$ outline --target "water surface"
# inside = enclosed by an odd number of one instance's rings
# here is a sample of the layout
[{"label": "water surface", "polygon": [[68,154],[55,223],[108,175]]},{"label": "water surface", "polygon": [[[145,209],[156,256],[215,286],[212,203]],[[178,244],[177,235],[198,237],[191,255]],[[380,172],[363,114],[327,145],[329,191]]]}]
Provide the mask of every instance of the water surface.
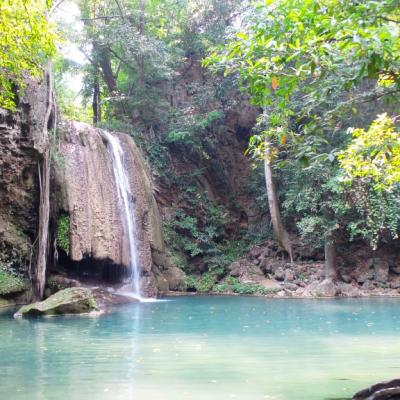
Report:
[{"label": "water surface", "polygon": [[400,377],[400,301],[395,299],[292,300],[245,297],[179,297],[166,302],[123,305],[111,314],[93,318],[81,317],[62,317],[14,320],[8,311],[0,315],[0,399],[29,400],[55,399],[82,400],[210,400],[243,399],[315,400],[349,398],[356,391],[377,381]]}]

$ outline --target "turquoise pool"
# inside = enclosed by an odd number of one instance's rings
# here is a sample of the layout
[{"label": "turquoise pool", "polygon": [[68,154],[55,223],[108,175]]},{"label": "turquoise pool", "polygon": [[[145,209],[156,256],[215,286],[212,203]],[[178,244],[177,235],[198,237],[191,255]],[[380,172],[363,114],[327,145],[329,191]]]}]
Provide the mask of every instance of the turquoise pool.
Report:
[{"label": "turquoise pool", "polygon": [[13,319],[11,310],[0,313],[0,399],[27,400],[55,399],[82,400],[210,400],[241,399],[317,400],[350,398],[355,391],[380,380],[400,377],[400,299],[370,299],[306,300],[272,299],[249,297],[193,297],[175,297],[164,302],[132,304],[119,307],[112,313],[98,317],[59,317],[31,319]]}]

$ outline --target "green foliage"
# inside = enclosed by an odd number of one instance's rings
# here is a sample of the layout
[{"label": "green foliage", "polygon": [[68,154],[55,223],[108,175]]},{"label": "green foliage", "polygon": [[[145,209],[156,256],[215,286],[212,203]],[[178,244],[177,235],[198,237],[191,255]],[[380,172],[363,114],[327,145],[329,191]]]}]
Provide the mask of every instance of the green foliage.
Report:
[{"label": "green foliage", "polygon": [[78,78],[79,68],[80,66],[73,62],[60,56],[58,56],[53,63],[55,98],[56,96],[57,107],[64,119],[91,123],[93,118],[93,112],[91,108],[77,99],[78,95],[68,87],[68,81]]},{"label": "green foliage", "polygon": [[165,140],[166,144],[182,144],[194,147],[201,148],[201,137],[207,129],[211,128],[215,123],[220,122],[223,116],[222,112],[218,110],[213,110],[202,115],[196,114],[178,114],[175,119],[174,117],[170,126],[171,130],[166,133]]},{"label": "green foliage", "polygon": [[16,84],[20,89],[24,87],[24,78],[28,75],[39,78],[43,75],[43,66],[49,58],[55,54],[55,40],[56,36],[52,25],[47,21],[46,14],[49,9],[51,2],[43,0],[1,0],[0,6],[0,107],[12,110],[15,109],[14,89]]},{"label": "green foliage", "polygon": [[227,283],[218,283],[220,284],[215,284],[212,289],[213,292],[220,293],[225,293],[229,291],[229,287]]},{"label": "green foliage", "polygon": [[360,180],[345,188],[349,196],[349,200],[352,204],[357,213],[358,219],[348,222],[347,229],[350,234],[350,239],[361,237],[369,241],[374,250],[381,240],[396,239],[399,237],[400,211],[400,189],[399,185],[394,185],[391,191],[382,190],[376,186],[374,182],[368,179]]},{"label": "green foliage", "polygon": [[[324,1],[281,0],[254,3],[243,15],[242,22],[228,38],[226,46],[218,48],[203,62],[215,70],[222,70],[227,74],[236,73],[251,96],[254,103],[263,107],[265,111],[262,117],[263,126],[258,135],[254,135],[250,143],[257,156],[264,153],[258,147],[263,145],[266,136],[285,148],[287,143],[292,144],[299,140],[303,144],[298,151],[307,162],[310,155],[303,153],[307,146],[313,148],[315,140],[323,140],[326,132],[332,133],[344,122],[346,114],[350,114],[356,104],[390,95],[394,96],[399,91],[400,47],[398,42],[399,24],[396,12],[398,5],[395,0],[376,1],[336,0]],[[374,79],[376,83],[369,89],[364,83],[367,78]]]},{"label": "green foliage", "polygon": [[19,274],[15,270],[12,266],[12,263],[8,263],[0,262],[0,295],[6,295],[14,293],[20,292],[27,289],[28,287],[27,281]]},{"label": "green foliage", "polygon": [[234,293],[241,294],[254,294],[258,292],[261,286],[262,285],[260,285],[249,283],[244,284],[237,282],[231,286],[231,288]]},{"label": "green foliage", "polygon": [[[326,1],[279,0],[254,3],[244,15],[240,28],[230,36],[226,47],[218,49],[205,61],[205,65],[213,65],[215,69],[222,69],[227,73],[237,72],[256,104],[263,106],[273,106],[270,122],[279,115],[283,117],[291,115],[293,111],[291,102],[292,98],[300,88],[307,95],[303,97],[305,107],[310,102],[314,103],[329,95],[329,91],[341,91],[350,89],[359,83],[364,78],[381,78],[389,87],[398,80],[400,68],[399,55],[400,47],[398,41],[399,27],[396,12],[398,5],[396,0],[386,0],[378,2],[373,0],[359,1],[330,0]],[[282,125],[283,120],[279,120],[277,125]],[[335,81],[331,80],[334,75]]]},{"label": "green foliage", "polygon": [[69,254],[70,240],[69,236],[70,232],[70,219],[69,215],[65,214],[61,214],[58,221],[57,230],[57,243],[58,247],[62,249],[68,256]]},{"label": "green foliage", "polygon": [[371,179],[363,179],[350,186],[343,185],[343,175],[337,164],[337,155],[342,153],[340,161],[348,176],[372,179],[387,187],[398,181],[398,134],[388,117],[381,117],[373,123],[368,131],[361,129],[353,130],[354,138],[348,149],[341,153],[348,140],[344,133],[351,121],[364,115],[367,122],[371,116],[361,113],[365,102],[395,95],[400,91],[400,60],[398,2],[393,0],[376,1],[312,0],[279,0],[253,3],[243,14],[241,21],[228,37],[226,46],[217,48],[203,63],[217,71],[222,71],[226,74],[235,74],[251,96],[252,101],[264,109],[256,131],[250,141],[250,147],[256,157],[263,157],[266,143],[270,146],[271,160],[280,170],[279,177],[282,184],[278,187],[287,221],[295,224],[303,241],[319,246],[326,242],[347,234],[349,239],[364,238],[374,245],[389,232],[397,238],[398,204],[395,200],[398,188],[378,194]]},{"label": "green foliage", "polygon": [[242,283],[235,277],[230,276],[225,278],[225,282],[214,285],[212,291],[219,293],[227,293],[232,292],[237,294],[246,295],[251,295],[255,294],[264,295],[272,295],[280,291],[280,288],[267,288],[260,284],[252,283]]},{"label": "green foliage", "polygon": [[199,169],[177,177],[173,181],[179,192],[179,202],[186,207],[176,207],[174,213],[169,220],[165,222],[165,232],[166,242],[173,248],[183,252],[190,258],[201,256],[207,259],[208,263],[216,266],[221,260],[215,261],[222,256],[222,249],[224,245],[225,228],[226,224],[230,223],[230,213],[224,206],[220,205],[209,199],[208,195],[200,190],[197,178],[202,173]]},{"label": "green foliage", "polygon": [[218,279],[219,275],[218,272],[222,272],[224,270],[220,269],[219,271],[217,270],[210,271],[203,274],[201,276],[199,280],[196,284],[196,290],[201,293],[204,293],[212,291],[212,289],[216,283]]},{"label": "green foliage", "polygon": [[349,130],[353,137],[352,141],[346,150],[342,151],[339,156],[340,165],[345,171],[349,180],[360,178],[371,178],[376,184],[378,189],[382,189],[389,188],[396,183],[400,183],[400,132],[397,131],[393,122],[386,114],[382,114],[372,123],[368,130],[360,129],[353,129]]},{"label": "green foliage", "polygon": [[369,242],[374,249],[377,245],[380,239],[397,238],[400,213],[400,193],[398,187],[394,187],[391,192],[378,190],[370,179],[359,180],[346,184],[341,169],[327,160],[318,164],[315,163],[306,168],[300,168],[296,162],[286,164],[280,172],[287,178],[281,190],[284,195],[283,210],[288,224],[295,225],[303,242],[316,247],[322,247],[326,241],[335,241],[363,239]]},{"label": "green foliage", "polygon": [[189,290],[196,290],[197,283],[197,279],[196,276],[192,275],[186,275],[185,278],[185,283],[188,291]]}]

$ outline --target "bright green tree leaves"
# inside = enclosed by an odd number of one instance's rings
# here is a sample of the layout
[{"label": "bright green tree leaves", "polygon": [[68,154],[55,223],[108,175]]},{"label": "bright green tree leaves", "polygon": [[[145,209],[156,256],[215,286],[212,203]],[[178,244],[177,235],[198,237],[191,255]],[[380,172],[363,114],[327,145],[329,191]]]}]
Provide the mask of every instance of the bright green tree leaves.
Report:
[{"label": "bright green tree leaves", "polygon": [[[332,94],[352,89],[366,78],[379,79],[386,89],[398,90],[400,74],[400,21],[398,0],[366,0],[361,2],[357,0],[277,0],[257,2],[242,17],[240,31],[232,34],[225,47],[217,49],[205,60],[205,65],[211,65],[215,70],[222,69],[227,74],[236,72],[248,91],[256,105],[272,107],[274,121],[279,114],[281,120],[300,112],[304,115],[308,115]],[[297,93],[302,98],[293,104],[293,96]]]},{"label": "bright green tree leaves", "polygon": [[353,129],[349,131],[353,134],[353,139],[349,146],[339,156],[340,165],[347,173],[349,179],[358,178],[372,178],[375,182],[378,188],[389,188],[394,184],[400,182],[400,134],[393,122],[386,114],[382,114],[372,123],[368,130],[360,129]]},{"label": "bright green tree leaves", "polygon": [[42,67],[48,58],[52,56],[55,52],[55,35],[52,27],[45,16],[50,6],[48,1],[42,0],[0,0],[0,107],[11,109],[15,108],[13,87],[14,83],[20,87],[24,86],[24,77],[30,76],[39,77],[42,72]]}]

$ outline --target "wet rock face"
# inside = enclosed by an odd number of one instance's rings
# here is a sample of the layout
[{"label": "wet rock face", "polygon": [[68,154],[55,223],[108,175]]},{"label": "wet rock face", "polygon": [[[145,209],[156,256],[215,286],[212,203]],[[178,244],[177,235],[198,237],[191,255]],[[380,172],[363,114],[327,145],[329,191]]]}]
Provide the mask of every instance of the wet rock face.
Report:
[{"label": "wet rock face", "polygon": [[[10,260],[29,259],[29,244],[34,241],[35,230],[37,222],[37,209],[39,192],[38,169],[38,163],[41,159],[48,142],[48,137],[44,135],[43,131],[46,109],[47,91],[45,85],[30,80],[23,96],[17,105],[17,110],[12,113],[6,110],[0,109],[0,256],[0,260]],[[18,265],[23,269],[25,265]]]},{"label": "wet rock face", "polygon": [[[121,212],[111,158],[108,152],[106,138],[100,130],[83,123],[69,122],[62,125],[64,139],[61,145],[62,165],[57,167],[56,178],[60,193],[59,206],[60,210],[69,214],[70,220],[70,259],[76,263],[88,258],[94,263],[98,260],[106,260],[110,264],[128,267],[130,263],[130,255],[128,237],[126,231],[123,212]],[[124,152],[124,161],[132,194],[139,261],[142,276],[141,287],[144,294],[151,296],[157,295],[154,265],[152,255],[153,250],[159,257],[164,251],[159,211],[152,192],[152,185],[145,163],[139,150],[131,138],[124,134],[116,134]]]}]

